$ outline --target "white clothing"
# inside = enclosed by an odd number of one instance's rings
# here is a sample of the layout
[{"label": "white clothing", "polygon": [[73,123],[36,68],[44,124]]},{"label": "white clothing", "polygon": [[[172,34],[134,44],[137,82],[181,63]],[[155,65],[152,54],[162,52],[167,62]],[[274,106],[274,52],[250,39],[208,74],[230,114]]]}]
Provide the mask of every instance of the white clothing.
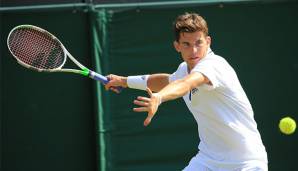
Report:
[{"label": "white clothing", "polygon": [[190,164],[181,171],[268,171],[268,167],[266,163],[257,161],[251,162],[244,164],[241,165],[241,166],[228,169],[226,168],[221,168],[219,167],[217,168],[213,166],[212,168],[213,168],[212,170],[201,162],[197,156],[193,157],[189,163]]},{"label": "white clothing", "polygon": [[[199,72],[206,76],[211,81],[212,85],[204,84],[194,89],[189,93],[183,96],[183,98],[187,106],[193,115],[198,125],[199,137],[200,137],[199,152],[196,157],[202,164],[207,166],[214,170],[218,168],[233,170],[251,162],[258,161],[267,165],[267,154],[257,127],[253,114],[253,110],[249,101],[242,87],[234,70],[225,59],[215,54],[209,49],[208,54],[202,59],[198,63],[190,72]],[[170,82],[180,79],[188,75],[187,63],[183,62],[173,74],[169,78]]]}]

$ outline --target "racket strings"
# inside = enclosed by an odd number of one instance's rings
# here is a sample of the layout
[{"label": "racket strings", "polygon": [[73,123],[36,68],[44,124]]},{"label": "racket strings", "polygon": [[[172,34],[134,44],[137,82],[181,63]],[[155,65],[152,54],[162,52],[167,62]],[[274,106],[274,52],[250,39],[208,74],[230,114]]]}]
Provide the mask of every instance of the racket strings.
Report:
[{"label": "racket strings", "polygon": [[65,56],[64,52],[58,41],[52,38],[52,36],[44,32],[30,28],[21,28],[13,31],[10,36],[8,42],[11,51],[16,58],[22,62],[30,66],[34,67],[38,69],[53,69],[61,67],[63,65]]}]

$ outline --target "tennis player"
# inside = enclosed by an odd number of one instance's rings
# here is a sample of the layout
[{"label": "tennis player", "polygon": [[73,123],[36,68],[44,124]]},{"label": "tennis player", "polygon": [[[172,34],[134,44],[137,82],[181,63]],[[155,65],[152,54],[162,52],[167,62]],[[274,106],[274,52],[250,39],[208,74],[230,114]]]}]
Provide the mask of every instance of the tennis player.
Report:
[{"label": "tennis player", "polygon": [[174,46],[178,53],[180,53],[184,61],[179,66],[175,72],[171,74],[160,74],[129,76],[128,77],[113,75],[109,75],[110,82],[105,86],[106,90],[111,89],[116,92],[119,92],[111,87],[120,86],[148,91],[149,97],[139,97],[133,102],[140,107],[134,108],[134,112],[147,112],[148,114],[144,122],[145,126],[149,125],[161,104],[167,101],[176,99],[182,97],[197,122],[200,140],[198,154],[192,158],[183,171],[268,171],[267,154],[255,121],[252,107],[240,83],[234,70],[224,58],[215,54],[210,48],[211,42],[211,38],[208,34],[208,27],[206,21],[199,15],[195,13],[187,13],[178,16],[174,24],[175,37]]}]

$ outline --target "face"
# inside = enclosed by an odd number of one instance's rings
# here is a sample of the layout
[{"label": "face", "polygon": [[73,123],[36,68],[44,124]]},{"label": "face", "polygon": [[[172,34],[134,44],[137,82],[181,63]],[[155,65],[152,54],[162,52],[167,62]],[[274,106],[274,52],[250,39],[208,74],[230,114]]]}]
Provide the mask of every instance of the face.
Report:
[{"label": "face", "polygon": [[192,33],[180,33],[180,38],[178,42],[176,41],[174,42],[174,46],[176,50],[176,51],[180,53],[183,59],[187,64],[189,70],[193,69],[196,64],[203,58],[207,55],[207,51],[211,43],[211,39],[209,36],[205,36],[203,32],[199,31]]}]

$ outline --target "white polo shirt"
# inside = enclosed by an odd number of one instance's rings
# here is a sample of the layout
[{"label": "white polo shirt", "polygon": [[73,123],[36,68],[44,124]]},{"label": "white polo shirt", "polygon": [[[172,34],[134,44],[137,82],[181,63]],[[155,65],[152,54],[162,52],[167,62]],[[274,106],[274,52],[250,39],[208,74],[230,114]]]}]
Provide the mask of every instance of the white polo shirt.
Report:
[{"label": "white polo shirt", "polygon": [[[207,56],[202,59],[190,72],[199,72],[206,76],[212,83],[212,85],[205,84],[193,89],[190,93],[186,94],[183,98],[187,106],[193,115],[198,125],[199,136],[200,138],[199,149],[199,153],[196,157],[201,162],[209,167],[232,169],[244,164],[257,161],[267,163],[267,154],[253,116],[253,110],[249,101],[240,83],[234,70],[225,59],[215,54],[209,49]],[[187,65],[184,61],[170,77],[169,80],[171,82],[175,80],[180,79],[188,75]]]}]

